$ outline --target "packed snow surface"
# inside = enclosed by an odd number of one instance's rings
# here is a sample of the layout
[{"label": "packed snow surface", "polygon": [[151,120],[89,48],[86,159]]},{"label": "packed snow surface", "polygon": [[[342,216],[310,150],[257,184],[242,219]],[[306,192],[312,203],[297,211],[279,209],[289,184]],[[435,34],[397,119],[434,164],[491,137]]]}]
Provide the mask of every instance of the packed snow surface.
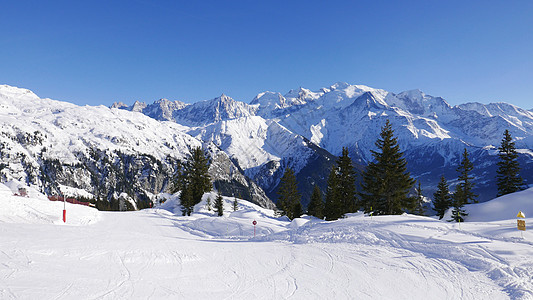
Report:
[{"label": "packed snow surface", "polygon": [[[205,205],[207,198],[214,200],[216,194],[205,194],[203,202],[196,206],[193,216],[181,217],[177,197],[172,197],[157,208],[133,212],[99,212],[89,207],[66,204],[67,224],[61,221],[63,203],[47,201],[42,195],[30,189],[28,197],[13,196],[15,186],[0,185],[0,299],[330,299],[533,299],[533,235],[530,231],[523,232],[523,238],[516,228],[514,201],[530,209],[532,200],[521,202],[531,190],[493,200],[510,202],[500,210],[502,218],[457,224],[426,217],[408,215],[371,217],[360,214],[353,214],[342,220],[328,222],[309,217],[292,220],[276,217],[273,212],[240,200],[237,212],[232,210],[233,198],[225,198],[225,216],[219,217]],[[490,202],[478,210],[488,214]],[[533,220],[528,212],[526,220],[529,230]],[[468,209],[473,219],[476,205]],[[253,220],[257,221],[254,238]]]}]

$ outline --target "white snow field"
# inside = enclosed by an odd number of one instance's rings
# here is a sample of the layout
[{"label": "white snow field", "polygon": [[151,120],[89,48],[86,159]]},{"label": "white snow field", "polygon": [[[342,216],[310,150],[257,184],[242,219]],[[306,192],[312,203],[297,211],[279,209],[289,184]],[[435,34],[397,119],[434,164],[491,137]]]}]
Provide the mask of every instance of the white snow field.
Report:
[{"label": "white snow field", "polygon": [[[63,203],[49,201],[42,195],[29,188],[29,198],[13,196],[14,186],[0,185],[0,299],[533,299],[533,234],[529,231],[523,232],[523,238],[516,228],[516,204],[529,217],[533,216],[533,189],[470,207],[469,211],[476,221],[457,224],[426,217],[407,215],[371,217],[356,213],[338,221],[327,222],[307,217],[290,221],[274,217],[274,213],[242,200],[236,213],[231,210],[232,198],[225,198],[226,216],[218,217],[206,209],[205,201],[196,207],[196,212],[190,217],[181,216],[176,198],[172,198],[157,208],[133,212],[100,212],[92,208],[67,203],[67,224],[61,222]],[[509,207],[489,208],[504,200],[510,203]],[[530,231],[533,218],[525,218]],[[258,221],[254,238],[253,220]]]}]

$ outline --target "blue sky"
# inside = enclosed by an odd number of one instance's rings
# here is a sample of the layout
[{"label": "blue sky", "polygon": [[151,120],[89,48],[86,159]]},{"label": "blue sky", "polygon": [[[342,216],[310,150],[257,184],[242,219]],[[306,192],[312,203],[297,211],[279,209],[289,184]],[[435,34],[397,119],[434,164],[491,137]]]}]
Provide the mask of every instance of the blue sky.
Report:
[{"label": "blue sky", "polygon": [[267,1],[21,1],[3,1],[0,16],[0,83],[29,88],[40,96],[67,101],[82,105],[111,105],[115,100],[130,104],[137,100],[152,102],[160,98],[190,102],[214,98],[224,93],[238,100],[250,102],[257,93],[267,90],[284,93],[293,88],[304,87],[315,90],[341,80],[353,84],[362,84],[395,92],[418,89],[435,96],[443,96],[451,105],[471,101],[488,102],[504,101],[526,108],[533,108],[533,1]]}]

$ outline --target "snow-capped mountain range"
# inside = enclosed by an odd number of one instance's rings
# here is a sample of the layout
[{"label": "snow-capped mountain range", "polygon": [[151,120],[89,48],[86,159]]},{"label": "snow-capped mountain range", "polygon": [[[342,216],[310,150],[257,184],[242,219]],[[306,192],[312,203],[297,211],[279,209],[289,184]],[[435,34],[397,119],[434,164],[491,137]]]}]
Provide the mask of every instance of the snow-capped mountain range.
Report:
[{"label": "snow-capped mountain range", "polygon": [[[474,102],[451,107],[443,98],[426,95],[418,89],[397,94],[365,86],[337,83],[329,87],[314,91],[303,88],[292,90],[285,94],[269,91],[260,93],[249,103],[236,101],[226,95],[192,104],[162,99],[150,104],[136,101],[131,107],[118,102],[110,107],[81,107],[68,103],[39,98],[30,91],[7,86],[0,86],[0,102],[2,113],[2,160],[11,157],[6,166],[1,169],[2,180],[13,178],[25,180],[40,176],[37,171],[47,160],[58,159],[61,165],[77,165],[80,156],[89,157],[91,152],[150,156],[162,163],[170,158],[181,161],[191,145],[205,145],[218,155],[227,157],[225,164],[241,176],[242,190],[238,193],[261,194],[263,189],[270,198],[275,199],[279,180],[287,167],[293,168],[297,174],[305,206],[314,182],[324,189],[329,170],[344,147],[348,148],[359,171],[372,159],[371,151],[382,127],[387,119],[391,121],[400,144],[405,153],[410,171],[421,182],[426,195],[431,196],[439,176],[444,175],[453,183],[456,177],[455,168],[464,148],[468,148],[476,167],[475,172],[480,201],[495,196],[495,175],[496,151],[505,129],[509,129],[521,153],[522,175],[530,183],[533,169],[533,112],[505,103],[480,104]],[[168,190],[170,184],[160,183],[139,187],[149,195]],[[70,184],[85,190],[90,185],[88,180],[85,185],[78,182]],[[13,151],[26,154],[24,159],[13,159]],[[236,188],[225,185],[227,193],[235,193]],[[96,156],[89,165],[96,167],[100,160]],[[151,176],[140,172],[137,177],[146,180]],[[121,155],[109,154],[111,162]]]},{"label": "snow-capped mountain range", "polygon": [[[340,155],[343,147],[347,147],[360,168],[372,160],[371,151],[382,127],[388,118],[392,123],[400,144],[409,162],[411,172],[418,178],[431,194],[436,181],[443,174],[453,183],[456,177],[455,167],[464,148],[468,149],[477,165],[478,188],[481,192],[481,200],[490,198],[495,191],[494,179],[495,173],[496,151],[505,129],[509,129],[523,155],[522,164],[525,180],[532,172],[533,122],[533,112],[505,103],[468,103],[456,106],[449,105],[443,98],[427,95],[419,90],[406,91],[398,94],[362,85],[353,85],[340,82],[328,87],[313,91],[303,88],[292,90],[285,94],[267,91],[258,94],[249,104],[234,100],[224,95],[215,99],[189,104],[172,112],[166,112],[166,116],[172,115],[172,119],[146,114],[158,119],[170,120],[189,127],[188,133],[202,140],[213,142],[238,162],[248,176],[255,179],[272,197],[279,178],[272,177],[273,169],[263,167],[274,163],[276,168],[285,162],[297,172],[309,165],[306,157],[316,152],[307,146],[314,145],[334,155]],[[327,175],[326,171],[308,180],[313,182],[320,181],[322,186]],[[156,103],[147,106],[142,112],[155,110]],[[133,111],[134,106],[125,108]]]}]

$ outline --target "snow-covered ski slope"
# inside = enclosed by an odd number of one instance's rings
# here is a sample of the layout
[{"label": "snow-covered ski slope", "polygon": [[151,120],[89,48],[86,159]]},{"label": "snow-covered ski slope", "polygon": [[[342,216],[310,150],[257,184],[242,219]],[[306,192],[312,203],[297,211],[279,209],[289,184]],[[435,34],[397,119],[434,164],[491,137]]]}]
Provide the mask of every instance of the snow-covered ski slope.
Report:
[{"label": "snow-covered ski slope", "polygon": [[[241,200],[237,212],[231,210],[233,198],[225,198],[226,216],[218,217],[206,209],[205,201],[196,207],[196,212],[190,217],[182,217],[174,197],[158,208],[132,212],[99,212],[89,207],[67,204],[67,225],[61,222],[63,203],[50,202],[30,188],[28,198],[12,196],[14,186],[0,185],[0,299],[533,299],[533,234],[530,230],[533,223],[533,189],[470,207],[469,212],[476,222],[450,223],[432,218],[408,215],[371,217],[354,214],[343,220],[328,222],[310,218],[295,219],[291,222],[274,216],[273,212]],[[516,228],[516,206],[523,207],[528,227],[522,238]],[[498,209],[493,208],[504,200],[511,205]],[[258,221],[254,238],[253,219]]]}]

